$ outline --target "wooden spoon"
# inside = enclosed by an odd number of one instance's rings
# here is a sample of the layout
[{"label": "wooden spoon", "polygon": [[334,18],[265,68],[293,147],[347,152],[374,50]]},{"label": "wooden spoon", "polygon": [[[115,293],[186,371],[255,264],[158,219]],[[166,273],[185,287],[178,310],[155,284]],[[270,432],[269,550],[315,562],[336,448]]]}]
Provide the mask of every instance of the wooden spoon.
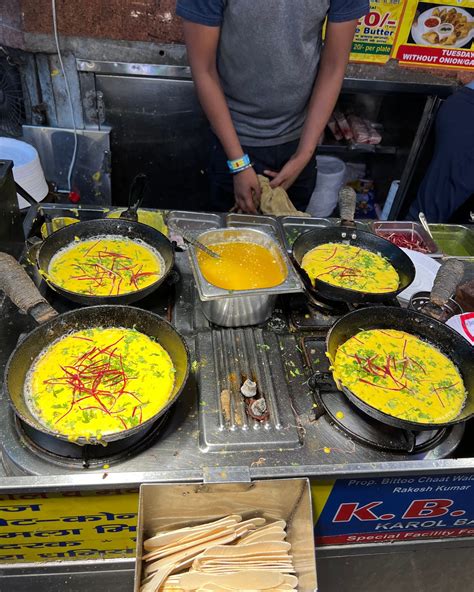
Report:
[{"label": "wooden spoon", "polygon": [[264,570],[248,570],[243,573],[231,573],[218,575],[216,574],[208,574],[196,572],[189,572],[182,575],[180,579],[180,584],[184,589],[195,590],[204,585],[209,584],[215,584],[235,590],[246,589],[253,589],[257,588],[263,590],[276,587],[285,582],[284,581],[283,575],[275,572]]},{"label": "wooden spoon", "polygon": [[242,517],[238,515],[232,515],[215,521],[191,527],[186,527],[171,531],[158,532],[152,537],[144,541],[144,547],[147,551],[159,547],[171,544],[183,538],[191,536],[201,531],[209,530],[211,527],[220,526],[227,523],[227,522],[235,524],[241,522]]}]

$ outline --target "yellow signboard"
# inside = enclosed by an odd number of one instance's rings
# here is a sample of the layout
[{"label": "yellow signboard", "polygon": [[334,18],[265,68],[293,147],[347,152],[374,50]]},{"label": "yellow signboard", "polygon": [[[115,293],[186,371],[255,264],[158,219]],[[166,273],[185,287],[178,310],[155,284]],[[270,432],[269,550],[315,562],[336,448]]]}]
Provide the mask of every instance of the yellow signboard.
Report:
[{"label": "yellow signboard", "polygon": [[84,559],[100,559],[131,557],[135,555],[136,524],[138,505],[138,489],[124,489],[123,490],[85,491],[76,491],[57,493],[7,494],[0,495],[0,563],[15,563]]},{"label": "yellow signboard", "polygon": [[405,0],[370,0],[370,12],[359,20],[354,38],[350,60],[352,62],[386,63],[390,57],[405,4]]},{"label": "yellow signboard", "polygon": [[431,0],[427,1],[409,0],[404,13],[402,23],[396,41],[393,55],[398,59],[401,64],[420,67],[474,70],[474,0]]}]

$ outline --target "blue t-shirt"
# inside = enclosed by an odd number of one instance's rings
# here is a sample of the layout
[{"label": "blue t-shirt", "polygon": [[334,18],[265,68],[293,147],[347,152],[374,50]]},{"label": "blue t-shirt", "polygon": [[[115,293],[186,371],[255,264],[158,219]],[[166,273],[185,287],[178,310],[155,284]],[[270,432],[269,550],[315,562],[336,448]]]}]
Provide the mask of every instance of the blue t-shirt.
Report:
[{"label": "blue t-shirt", "polygon": [[338,23],[358,19],[369,11],[369,0],[178,0],[176,13],[190,22],[220,28],[220,37],[217,58],[217,64],[221,82],[236,130],[243,144],[259,146],[279,144],[296,139],[300,136],[318,69],[321,49],[321,35],[323,23],[327,16],[330,22]]},{"label": "blue t-shirt", "polygon": [[[177,0],[177,7],[176,11],[178,15],[187,20],[200,24],[210,26],[220,26],[223,20],[225,8],[227,3],[233,0]],[[369,11],[369,0],[331,0],[329,4],[328,19],[332,22],[343,22],[358,19]],[[259,0],[255,0],[255,8],[260,11],[272,12],[273,8],[271,3],[258,8]],[[297,0],[287,0],[288,3],[292,4],[293,10],[298,10]]]}]

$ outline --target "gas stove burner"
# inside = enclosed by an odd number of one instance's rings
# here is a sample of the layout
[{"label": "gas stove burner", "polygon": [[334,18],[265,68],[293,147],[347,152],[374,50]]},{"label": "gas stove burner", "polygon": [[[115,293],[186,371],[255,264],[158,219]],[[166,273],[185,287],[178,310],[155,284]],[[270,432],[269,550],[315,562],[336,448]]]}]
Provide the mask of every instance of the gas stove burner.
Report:
[{"label": "gas stove burner", "polygon": [[63,466],[80,466],[84,468],[98,468],[105,464],[113,465],[131,456],[138,454],[150,446],[157,440],[168,417],[169,411],[160,418],[144,433],[134,434],[118,441],[109,442],[106,446],[98,445],[89,445],[81,446],[69,441],[65,441],[43,433],[23,422],[15,416],[15,428],[21,440],[36,454],[56,464]]},{"label": "gas stove burner", "polygon": [[353,405],[336,386],[329,368],[329,360],[325,354],[326,350],[324,338],[309,336],[302,339],[301,344],[306,363],[313,373],[308,383],[313,392],[315,403],[315,417],[318,421],[323,415],[337,428],[353,440],[369,446],[374,449],[397,454],[416,454],[436,449],[446,450],[448,454],[456,448],[464,431],[464,425],[460,425],[436,430],[425,430],[418,432],[388,426],[370,417]]},{"label": "gas stove burner", "polygon": [[303,330],[327,330],[341,317],[354,310],[376,306],[390,306],[401,307],[397,299],[383,303],[362,303],[354,304],[337,301],[333,301],[308,293],[302,295],[291,296],[288,302],[289,315],[290,323],[294,330],[298,331]]},{"label": "gas stove burner", "polygon": [[438,430],[414,432],[393,427],[383,424],[364,414],[360,411],[339,391],[328,391],[320,390],[317,397],[328,414],[331,422],[352,438],[358,441],[384,451],[416,454],[434,448],[446,437],[447,430],[443,428]]},{"label": "gas stove burner", "polygon": [[295,331],[322,330],[327,331],[340,317],[349,312],[349,308],[343,305],[339,308],[332,307],[323,302],[316,304],[315,298],[310,299],[304,295],[297,295],[288,299],[288,311],[290,323],[292,327]]}]

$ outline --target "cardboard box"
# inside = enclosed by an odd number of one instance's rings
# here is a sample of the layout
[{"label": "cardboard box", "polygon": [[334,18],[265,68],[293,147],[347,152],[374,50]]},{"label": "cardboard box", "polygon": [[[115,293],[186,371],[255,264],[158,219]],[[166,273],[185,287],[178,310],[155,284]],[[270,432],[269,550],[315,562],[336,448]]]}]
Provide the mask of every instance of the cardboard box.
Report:
[{"label": "cardboard box", "polygon": [[287,540],[292,546],[291,552],[299,583],[298,592],[315,592],[317,585],[312,512],[310,487],[308,479],[279,479],[246,483],[188,484],[145,484],[140,487],[137,535],[137,548],[134,592],[139,592],[141,579],[143,540],[152,536],[159,530],[169,530],[212,521],[230,514],[240,514],[246,519],[258,516],[266,518],[269,522],[279,519],[285,520],[287,524]]}]

